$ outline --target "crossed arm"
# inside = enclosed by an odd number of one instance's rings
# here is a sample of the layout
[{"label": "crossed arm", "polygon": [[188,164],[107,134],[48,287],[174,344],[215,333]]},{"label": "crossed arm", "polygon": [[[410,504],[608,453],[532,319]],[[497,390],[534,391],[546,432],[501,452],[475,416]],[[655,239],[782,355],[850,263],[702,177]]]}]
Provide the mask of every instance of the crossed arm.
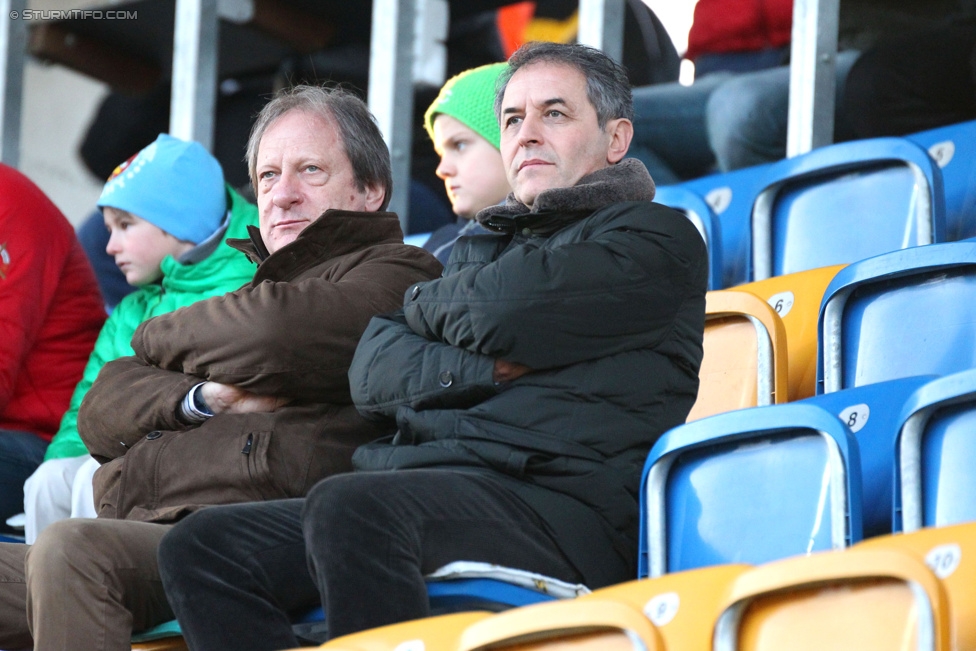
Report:
[{"label": "crossed arm", "polygon": [[454,274],[419,286],[419,291],[409,293],[402,315],[395,318],[376,318],[366,331],[349,373],[355,403],[362,413],[390,419],[401,405],[415,409],[467,407],[502,389],[498,384],[515,380],[531,370],[548,370],[640,347],[650,347],[665,338],[703,263],[701,247],[673,241],[671,234],[648,231],[610,230],[591,239],[549,249],[514,247],[490,263],[470,266]]}]

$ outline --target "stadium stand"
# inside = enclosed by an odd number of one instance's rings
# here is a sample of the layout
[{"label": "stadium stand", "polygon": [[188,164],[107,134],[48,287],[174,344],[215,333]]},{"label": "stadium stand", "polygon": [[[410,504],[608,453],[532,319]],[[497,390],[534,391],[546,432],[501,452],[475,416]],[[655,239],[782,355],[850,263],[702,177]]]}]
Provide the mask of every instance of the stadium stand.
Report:
[{"label": "stadium stand", "polygon": [[318,648],[335,651],[455,651],[461,634],[469,625],[491,616],[488,612],[471,611],[411,621],[370,630],[334,639]]},{"label": "stadium stand", "polygon": [[688,417],[689,422],[711,415],[745,407],[786,402],[788,381],[787,341],[784,326],[774,309],[761,299],[749,293],[727,290],[719,290],[706,294],[706,317],[704,337],[704,355],[699,374],[700,381],[698,397]]},{"label": "stadium stand", "polygon": [[907,139],[925,148],[942,170],[946,212],[946,236],[948,241],[956,241],[976,236],[976,162],[976,121],[968,121],[957,124],[945,126],[908,135]]},{"label": "stadium stand", "polygon": [[680,426],[664,434],[652,448],[645,465],[642,480],[638,575],[655,577],[669,572],[725,563],[758,563],[819,550],[844,548],[862,538],[860,461],[856,439],[836,416],[816,406],[798,403],[735,411]]},{"label": "stadium stand", "polygon": [[892,466],[897,479],[893,519],[894,530],[915,531],[923,527],[938,527],[976,520],[976,483],[972,478],[972,469],[976,454],[972,433],[976,422],[976,368],[930,380],[916,389],[898,414],[896,458]]},{"label": "stadium stand", "polygon": [[901,425],[900,413],[914,392],[938,376],[929,375],[894,380],[847,389],[806,399],[798,403],[815,405],[837,416],[853,435],[858,445],[862,483],[862,524],[864,537],[888,534],[893,530],[892,520],[895,448]]},{"label": "stadium stand", "polygon": [[775,163],[767,171],[763,188],[755,197],[752,210],[752,280],[830,265],[848,263],[885,252],[945,240],[945,213],[942,175],[938,166],[921,147],[901,138],[878,138],[823,147],[807,154]]},{"label": "stadium stand", "polygon": [[892,549],[909,554],[928,565],[938,578],[947,594],[950,608],[951,649],[967,649],[976,648],[976,597],[974,593],[976,579],[976,522],[958,525],[924,529],[914,532],[873,538],[856,545],[855,550],[867,549],[871,550]]},{"label": "stadium stand", "polygon": [[685,182],[681,186],[702,196],[719,218],[723,269],[722,287],[730,288],[751,280],[749,264],[752,243],[751,232],[751,219],[753,199],[764,186],[764,179],[770,165],[762,165],[719,174],[715,174]]},{"label": "stadium stand", "polygon": [[756,568],[742,575],[734,582],[715,626],[713,648],[717,651],[768,651],[786,649],[801,651],[827,648],[838,651],[869,649],[921,649],[946,651],[950,649],[949,601],[943,586],[931,570],[910,554],[888,549],[863,549],[793,558]]},{"label": "stadium stand", "polygon": [[693,222],[705,241],[708,251],[710,269],[708,290],[715,290],[723,288],[722,268],[721,231],[718,218],[707,202],[697,194],[680,185],[657,187],[655,201],[683,213]]},{"label": "stadium stand", "polygon": [[819,316],[818,393],[921,374],[946,374],[976,367],[976,341],[973,337],[976,311],[976,241],[967,240],[962,242],[935,244],[892,252],[857,262],[840,271],[826,290]]},{"label": "stadium stand", "polygon": [[844,265],[837,265],[788,274],[737,286],[734,290],[752,293],[764,300],[776,311],[783,323],[786,333],[789,368],[788,396],[790,401],[815,396],[817,359],[817,317],[824,292],[833,278]]}]

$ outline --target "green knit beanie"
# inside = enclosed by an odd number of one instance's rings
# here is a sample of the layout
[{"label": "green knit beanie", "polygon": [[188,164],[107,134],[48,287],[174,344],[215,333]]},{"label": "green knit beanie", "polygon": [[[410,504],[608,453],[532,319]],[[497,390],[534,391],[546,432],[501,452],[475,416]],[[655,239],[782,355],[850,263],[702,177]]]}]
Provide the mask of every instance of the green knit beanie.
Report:
[{"label": "green knit beanie", "polygon": [[429,135],[433,140],[433,122],[437,114],[445,114],[453,117],[484,138],[498,150],[500,143],[500,133],[499,124],[494,111],[494,104],[497,79],[506,67],[507,63],[495,63],[467,70],[448,80],[424,115],[424,125]]}]

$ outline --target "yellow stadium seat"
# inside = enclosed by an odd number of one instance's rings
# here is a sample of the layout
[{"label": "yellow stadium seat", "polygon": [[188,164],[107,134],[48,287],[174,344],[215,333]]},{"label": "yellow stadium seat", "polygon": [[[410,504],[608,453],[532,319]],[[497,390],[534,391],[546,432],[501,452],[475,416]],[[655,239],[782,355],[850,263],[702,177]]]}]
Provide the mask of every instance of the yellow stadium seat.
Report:
[{"label": "yellow stadium seat", "polygon": [[585,603],[590,600],[615,601],[629,606],[644,613],[655,626],[665,649],[677,651],[711,651],[711,631],[721,603],[730,585],[737,577],[750,570],[751,566],[743,564],[730,564],[672,573],[653,578],[633,581],[597,590],[588,595],[577,598],[574,602]]},{"label": "yellow stadium seat", "polygon": [[819,310],[825,290],[834,277],[845,265],[834,265],[780,276],[736,286],[734,290],[752,293],[770,304],[779,315],[785,328],[789,363],[789,401],[812,397],[816,392],[818,325]]},{"label": "yellow stadium seat", "polygon": [[952,649],[976,649],[976,522],[950,526],[922,529],[911,533],[890,535],[870,539],[856,545],[853,550],[869,550],[892,549],[911,554],[918,560],[925,562],[941,581],[950,601]]},{"label": "yellow stadium seat", "polygon": [[462,633],[457,647],[458,651],[480,651],[495,650],[518,651],[656,651],[663,648],[654,627],[642,612],[620,602],[594,599],[544,603],[511,610],[473,624]]},{"label": "yellow stadium seat", "polygon": [[948,598],[941,582],[927,566],[909,553],[887,549],[854,549],[793,558],[757,567],[737,578],[731,587],[714,628],[713,649],[717,651],[812,651],[911,650],[948,651],[950,638]]},{"label": "yellow stadium seat", "polygon": [[318,648],[333,651],[472,651],[491,648],[512,651],[599,651],[672,649],[684,651],[710,651],[712,625],[728,588],[736,578],[751,569],[747,564],[708,567],[610,586],[577,598],[532,605],[499,613],[469,612],[411,621],[337,638]]},{"label": "yellow stadium seat", "polygon": [[[611,651],[618,649],[668,649],[682,651],[709,651],[711,647],[711,630],[726,592],[735,579],[751,569],[747,564],[715,566],[670,574],[655,578],[632,581],[601,589],[572,600],[533,605],[498,614],[470,626],[461,636],[457,651],[484,651],[498,649],[509,651]],[[633,642],[640,639],[641,647]]]},{"label": "yellow stadium seat", "polygon": [[754,294],[733,290],[709,291],[706,296],[706,318],[704,338],[704,356],[699,374],[700,382],[698,398],[688,417],[688,422],[719,413],[748,407],[787,402],[788,368],[787,335],[782,321],[773,308]]},{"label": "yellow stadium seat", "polygon": [[317,648],[335,651],[455,651],[461,634],[468,626],[491,615],[487,612],[473,611],[409,621],[377,628],[333,639]]}]

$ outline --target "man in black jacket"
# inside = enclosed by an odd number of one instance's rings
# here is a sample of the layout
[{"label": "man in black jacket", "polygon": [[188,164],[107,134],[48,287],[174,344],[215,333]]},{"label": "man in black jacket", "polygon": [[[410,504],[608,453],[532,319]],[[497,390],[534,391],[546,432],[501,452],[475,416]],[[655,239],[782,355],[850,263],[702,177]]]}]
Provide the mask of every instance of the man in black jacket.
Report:
[{"label": "man in black jacket", "polygon": [[696,397],[702,349],[707,263],[704,243],[687,218],[653,202],[654,184],[641,163],[624,158],[632,135],[630,90],[622,69],[601,53],[584,45],[529,44],[513,55],[496,99],[502,155],[513,190],[505,205],[485,209],[477,218],[495,234],[461,238],[443,278],[411,286],[401,312],[373,319],[358,347],[349,375],[354,401],[363,416],[397,424],[397,436],[361,447],[354,455],[355,472],[321,481],[306,499],[207,509],[179,524],[162,543],[160,557],[167,593],[192,649],[273,649],[296,645],[284,609],[322,599],[331,637],[428,614],[424,576],[453,561],[479,561],[527,570],[595,588],[629,579],[636,574],[639,480],[644,457],[660,434],[684,421]]}]

